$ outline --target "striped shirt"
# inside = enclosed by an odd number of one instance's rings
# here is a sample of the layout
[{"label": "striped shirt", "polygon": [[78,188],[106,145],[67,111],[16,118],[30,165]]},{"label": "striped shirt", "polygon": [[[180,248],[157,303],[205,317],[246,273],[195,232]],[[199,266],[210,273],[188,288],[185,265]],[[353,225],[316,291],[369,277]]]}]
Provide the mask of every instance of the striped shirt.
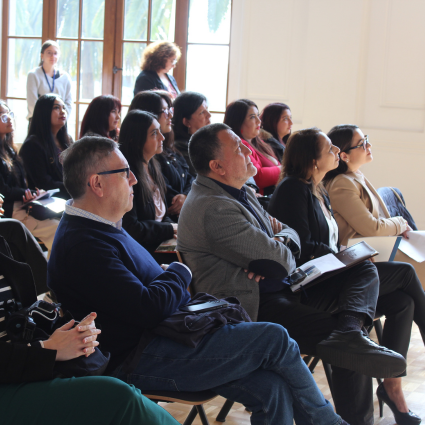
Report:
[{"label": "striped shirt", "polygon": [[117,222],[116,223],[105,219],[95,214],[91,213],[87,211],[73,206],[73,200],[71,199],[66,202],[65,208],[65,212],[69,215],[77,216],[86,218],[99,222],[110,225],[120,230],[122,227],[122,219]]}]

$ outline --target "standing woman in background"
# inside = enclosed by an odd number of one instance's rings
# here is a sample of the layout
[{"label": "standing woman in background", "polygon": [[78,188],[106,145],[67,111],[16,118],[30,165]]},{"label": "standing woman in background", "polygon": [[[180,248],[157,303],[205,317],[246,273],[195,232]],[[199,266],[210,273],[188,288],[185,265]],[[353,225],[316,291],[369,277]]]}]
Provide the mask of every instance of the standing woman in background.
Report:
[{"label": "standing woman in background", "polygon": [[28,180],[28,184],[31,189],[42,188],[47,190],[59,188],[60,192],[54,195],[69,200],[69,195],[64,186],[63,181],[62,166],[59,160],[60,153],[68,147],[73,141],[68,134],[66,122],[67,116],[65,105],[58,95],[52,94],[47,94],[40,97],[36,103],[28,135],[21,148],[19,154],[23,161]]},{"label": "standing woman in background", "polygon": [[293,123],[291,111],[288,105],[281,103],[271,103],[265,107],[261,113],[260,118],[262,123],[262,127],[260,131],[260,138],[272,148],[277,159],[281,162],[286,145],[286,142],[290,135]]},{"label": "standing woman in background", "polygon": [[121,104],[120,100],[118,98],[111,95],[102,95],[93,99],[89,105],[85,113],[81,124],[80,137],[81,138],[85,136],[96,136],[109,138],[115,141],[118,141],[119,130],[118,125],[120,120]]},{"label": "standing woman in background", "polygon": [[257,168],[257,173],[254,177],[255,182],[259,188],[262,195],[268,195],[272,194],[280,174],[280,163],[277,159],[271,147],[259,138],[261,122],[257,105],[253,102],[247,99],[240,99],[231,103],[227,106],[224,119],[224,123],[228,125],[235,134],[239,136],[244,144],[251,150],[252,154],[250,157],[253,164]]},{"label": "standing woman in background", "polygon": [[211,115],[208,110],[207,100],[205,96],[196,92],[184,92],[177,97],[174,102],[174,114],[172,120],[175,139],[174,145],[183,156],[184,157],[189,168],[190,174],[195,177],[197,174],[191,162],[188,151],[188,145],[190,137],[199,129],[211,123],[210,119]]},{"label": "standing woman in background", "polygon": [[39,66],[30,71],[27,78],[27,100],[28,112],[27,119],[31,120],[36,102],[39,97],[45,94],[52,93],[58,94],[64,101],[68,116],[72,113],[71,80],[69,74],[57,68],[57,63],[60,56],[60,49],[58,43],[52,40],[48,40],[43,43],[40,54],[41,58]]},{"label": "standing woman in background", "polygon": [[174,147],[174,134],[171,125],[171,121],[173,114],[173,110],[171,96],[165,91],[148,91],[139,93],[135,96],[130,106],[129,111],[137,109],[149,112],[157,116],[161,132],[164,136],[163,147],[163,151],[155,156],[160,165],[165,182],[166,188],[166,192],[165,196],[168,207],[168,213],[173,221],[177,221],[182,207],[191,188],[193,177],[189,172],[189,167],[184,158]]},{"label": "standing woman in background", "polygon": [[142,91],[154,89],[160,89],[168,91],[174,100],[180,93],[176,81],[172,75],[167,73],[175,67],[181,55],[180,49],[175,43],[166,41],[160,41],[148,45],[143,52],[143,55],[141,67],[142,71],[136,79],[134,91],[134,95]]}]

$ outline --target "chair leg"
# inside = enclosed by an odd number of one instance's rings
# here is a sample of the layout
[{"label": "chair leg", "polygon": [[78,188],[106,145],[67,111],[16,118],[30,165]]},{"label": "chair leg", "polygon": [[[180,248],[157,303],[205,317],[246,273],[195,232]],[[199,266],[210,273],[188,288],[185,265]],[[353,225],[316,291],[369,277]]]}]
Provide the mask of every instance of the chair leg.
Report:
[{"label": "chair leg", "polygon": [[234,402],[230,400],[226,400],[226,401],[222,407],[216,418],[216,421],[221,422],[225,422],[227,415],[231,409],[234,403]]},{"label": "chair leg", "polygon": [[373,321],[375,330],[379,344],[381,344],[383,339],[383,331],[382,324],[380,319]]},{"label": "chair leg", "polygon": [[203,405],[197,405],[196,408],[200,417],[202,424],[203,425],[209,425],[209,423],[203,407]]},{"label": "chair leg", "polygon": [[308,355],[306,356],[305,357],[304,355],[303,360],[308,367],[309,365],[309,364],[312,358],[312,356]]},{"label": "chair leg", "polygon": [[326,363],[322,361],[323,366],[327,379],[330,390],[332,396],[333,398],[333,394],[332,375],[332,370],[330,364]]},{"label": "chair leg", "polygon": [[320,358],[318,357],[314,357],[313,360],[309,366],[309,369],[312,374],[314,373],[314,370],[320,360]]},{"label": "chair leg", "polygon": [[189,414],[183,424],[184,425],[191,425],[196,417],[198,413],[197,406],[193,406]]}]

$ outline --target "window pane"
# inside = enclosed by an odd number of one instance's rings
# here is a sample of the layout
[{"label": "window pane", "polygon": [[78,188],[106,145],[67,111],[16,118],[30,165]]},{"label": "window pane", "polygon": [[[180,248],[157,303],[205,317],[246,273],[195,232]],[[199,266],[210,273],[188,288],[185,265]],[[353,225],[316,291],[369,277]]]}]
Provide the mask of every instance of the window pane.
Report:
[{"label": "window pane", "polygon": [[224,119],[224,112],[223,114],[219,113],[212,113],[210,119],[211,123],[223,123]]},{"label": "window pane", "polygon": [[[80,104],[79,107],[79,117],[78,130],[75,141],[76,140],[78,140],[80,135],[81,125],[83,119],[89,105],[87,104]],[[74,127],[75,125],[75,120],[74,122]]]},{"label": "window pane", "polygon": [[[78,45],[78,41],[57,40],[59,44],[61,50],[60,63],[60,69],[64,70],[70,75],[71,79],[71,90],[72,98],[74,102],[77,97],[77,65]],[[73,113],[75,113],[75,110],[73,106]]]},{"label": "window pane", "polygon": [[145,43],[131,43],[125,42],[123,48],[123,56],[122,87],[122,95],[121,100],[123,104],[129,105],[133,97],[133,93],[135,82],[137,77],[141,71],[140,67],[143,50],[145,49],[146,45]]},{"label": "window pane", "polygon": [[15,128],[14,135],[14,139],[15,143],[19,144],[23,143],[27,135],[28,131],[28,122],[26,118],[27,112],[27,104],[26,100],[7,99],[7,103],[10,109],[14,112]]},{"label": "window pane", "polygon": [[150,39],[154,41],[161,40],[174,41],[175,29],[175,14],[176,0],[152,0],[151,32]]},{"label": "window pane", "polygon": [[82,30],[82,38],[99,39],[104,39],[104,22],[105,4],[105,0],[83,0]]},{"label": "window pane", "polygon": [[9,2],[10,11],[9,14],[9,35],[20,36],[42,36],[42,8],[43,2],[42,0],[22,1],[4,0]]},{"label": "window pane", "polygon": [[81,46],[80,73],[80,100],[85,100],[89,102],[95,97],[101,95],[102,89],[102,75],[103,53],[103,42],[92,42],[82,41]]},{"label": "window pane", "polygon": [[57,37],[63,37],[78,38],[79,12],[79,8],[80,0],[57,0]]},{"label": "window pane", "polygon": [[[127,115],[129,108],[123,106],[121,110],[121,115],[120,113],[121,119],[121,123],[122,123],[125,118],[126,114]],[[121,128],[121,124],[120,125]]]},{"label": "window pane", "polygon": [[[227,90],[228,64],[229,47],[225,46],[195,45],[188,45],[187,61],[186,90],[199,92],[205,95],[208,99],[209,109],[218,112],[225,111]],[[204,66],[209,63],[212,66]],[[215,84],[210,84],[212,80]]]},{"label": "window pane", "polygon": [[148,10],[149,0],[125,0],[124,34],[124,39],[131,40],[147,40],[147,26]]},{"label": "window pane", "polygon": [[228,44],[230,39],[230,26],[231,4],[231,0],[190,0],[189,17],[188,42],[201,43]]},{"label": "window pane", "polygon": [[8,79],[7,96],[16,97],[21,97],[26,98],[26,87],[27,75],[29,71],[38,66],[40,59],[41,39],[9,39],[8,48]]}]

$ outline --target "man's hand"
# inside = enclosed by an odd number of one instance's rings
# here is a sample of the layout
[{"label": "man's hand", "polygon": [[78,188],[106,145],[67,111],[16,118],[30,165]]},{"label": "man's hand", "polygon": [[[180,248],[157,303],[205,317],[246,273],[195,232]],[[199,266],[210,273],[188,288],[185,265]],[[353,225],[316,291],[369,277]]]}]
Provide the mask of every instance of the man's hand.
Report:
[{"label": "man's hand", "polygon": [[248,277],[250,280],[254,279],[258,284],[262,279],[263,281],[264,277],[260,275],[256,275],[255,273],[251,272],[250,272],[246,269],[244,269],[244,272],[248,273]]},{"label": "man's hand", "polygon": [[56,361],[66,361],[84,355],[87,357],[94,352],[95,348],[100,344],[96,340],[101,331],[95,327],[94,320],[97,316],[96,313],[92,313],[81,321],[79,325],[73,328],[75,322],[73,319],[55,331],[47,341],[44,341],[44,347],[48,349],[57,350]]},{"label": "man's hand", "polygon": [[171,223],[172,227],[173,227],[174,235],[173,234],[174,239],[177,239],[177,235],[178,225],[175,223]]},{"label": "man's hand", "polygon": [[269,216],[270,223],[274,234],[276,234],[280,232],[283,228],[282,224],[275,218],[271,216]]},{"label": "man's hand", "polygon": [[182,194],[177,194],[172,200],[171,205],[168,209],[168,213],[171,215],[175,215],[180,214],[181,209],[187,197],[186,195]]}]

